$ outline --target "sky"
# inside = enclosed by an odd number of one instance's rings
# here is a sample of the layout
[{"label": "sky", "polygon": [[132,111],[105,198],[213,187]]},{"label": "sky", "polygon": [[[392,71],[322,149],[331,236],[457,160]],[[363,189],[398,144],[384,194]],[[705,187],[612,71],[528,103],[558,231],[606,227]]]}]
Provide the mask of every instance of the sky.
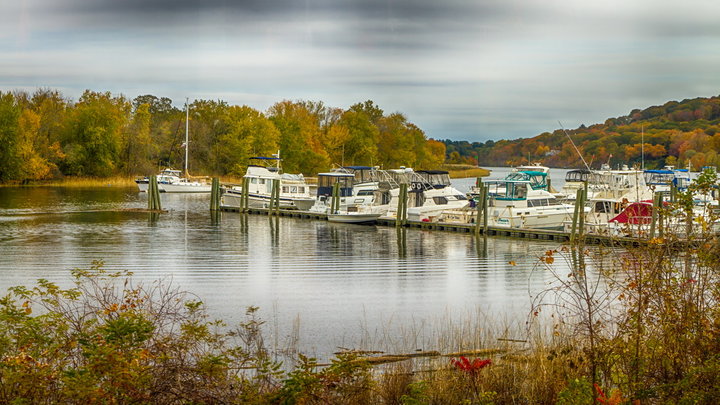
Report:
[{"label": "sky", "polygon": [[129,98],[147,94],[170,98],[181,108],[185,98],[224,100],[232,105],[247,105],[262,111],[283,100],[310,100],[345,109],[356,103],[371,100],[387,113],[401,112],[433,139],[480,141],[531,137],[546,131],[589,125],[667,101],[719,95],[720,87],[720,0],[703,0],[231,0],[4,0],[0,5],[0,91],[56,89],[75,101],[85,89],[122,94]]}]

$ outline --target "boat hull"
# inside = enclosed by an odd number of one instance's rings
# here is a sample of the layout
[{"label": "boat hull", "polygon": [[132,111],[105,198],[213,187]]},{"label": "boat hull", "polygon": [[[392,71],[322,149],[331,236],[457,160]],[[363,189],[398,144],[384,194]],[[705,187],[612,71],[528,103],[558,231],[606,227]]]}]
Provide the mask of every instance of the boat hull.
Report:
[{"label": "boat hull", "polygon": [[[313,198],[288,198],[280,196],[280,209],[307,211],[314,205],[316,200]],[[226,191],[222,197],[222,206],[230,208],[240,208],[241,206],[242,193],[239,191]],[[270,196],[255,194],[250,194],[248,197],[248,204],[249,208],[260,208],[265,209],[270,207]]]},{"label": "boat hull", "polygon": [[341,223],[355,224],[372,223],[376,222],[381,215],[381,213],[339,213],[335,214],[328,214],[328,221],[332,222]]},{"label": "boat hull", "polygon": [[210,185],[202,184],[198,183],[178,184],[172,184],[162,183],[157,185],[160,192],[171,193],[210,193],[212,188]]}]

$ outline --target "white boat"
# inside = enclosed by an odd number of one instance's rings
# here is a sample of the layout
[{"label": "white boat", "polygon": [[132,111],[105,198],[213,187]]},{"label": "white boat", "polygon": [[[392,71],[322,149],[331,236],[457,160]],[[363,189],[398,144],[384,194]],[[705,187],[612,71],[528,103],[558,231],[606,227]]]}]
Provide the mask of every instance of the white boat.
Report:
[{"label": "white boat", "polygon": [[349,207],[369,205],[373,204],[375,200],[375,194],[379,187],[379,183],[375,178],[377,169],[366,166],[345,166],[345,167],[334,169],[330,172],[318,173],[318,184],[315,203],[311,210],[312,212],[329,213],[333,203],[333,190],[336,184],[338,184],[339,190],[338,203],[339,211],[347,211]]},{"label": "white boat", "polygon": [[[463,193],[451,186],[448,172],[440,170],[421,170],[411,173],[411,178],[410,189],[408,193],[407,219],[413,221],[435,221],[441,216],[444,211],[461,209],[469,205],[469,201]],[[387,212],[391,216],[396,216],[397,212],[397,204],[394,209]]]},{"label": "white boat", "polygon": [[[157,176],[158,188],[158,192],[179,193],[210,193],[212,188],[210,184],[203,182],[189,180],[188,170],[189,146],[189,105],[186,99],[186,122],[185,141],[184,145],[185,151],[184,169],[185,177],[181,177],[181,172],[170,168],[162,170]],[[147,192],[149,185],[149,178],[135,179],[135,181],[140,192]]]},{"label": "white boat", "polygon": [[332,213],[328,213],[327,217],[329,222],[345,223],[358,224],[373,223],[385,212],[380,210],[375,209],[371,206],[364,205],[366,206],[352,206],[343,211],[339,211]]},{"label": "white boat", "polygon": [[[550,168],[542,165],[538,162],[533,164],[514,167],[511,172],[506,175],[505,179],[511,179],[516,176],[523,176],[529,178],[531,182],[531,187],[534,189],[543,189],[551,191],[548,183],[548,179]],[[468,198],[473,199],[479,198],[480,189],[479,184],[475,184],[467,194]],[[523,174],[517,174],[519,173],[525,173]]]},{"label": "white boat", "polygon": [[602,200],[618,200],[639,201],[646,198],[652,199],[652,195],[646,185],[642,171],[629,168],[625,165],[619,169],[613,170],[605,163],[600,170],[572,170],[567,173],[564,186],[556,196],[563,201],[571,202],[576,199],[577,190],[584,188],[586,183],[588,192],[587,200],[597,199]]},{"label": "white boat", "polygon": [[527,173],[517,172],[503,180],[485,183],[490,197],[488,212],[488,226],[533,229],[562,229],[564,220],[571,220],[574,212],[574,205],[561,203],[547,190],[533,187],[534,182]]},{"label": "white boat", "polygon": [[[248,178],[248,208],[269,208],[271,204],[272,189],[275,181],[280,181],[279,205],[281,209],[308,211],[315,203],[315,198],[311,196],[310,186],[306,183],[303,174],[295,174],[281,173],[280,160],[279,156],[267,157],[252,157],[250,160],[265,164],[249,164],[244,178]],[[242,187],[236,186],[225,190],[221,198],[221,206],[231,208],[241,208]]]},{"label": "white boat", "polygon": [[[211,190],[211,185],[204,183],[194,181],[190,181],[181,177],[181,171],[169,168],[161,171],[157,176],[158,190],[159,192],[182,193],[209,193]],[[147,192],[150,182],[149,178],[144,178],[142,179],[136,179],[135,181],[140,192]]]}]

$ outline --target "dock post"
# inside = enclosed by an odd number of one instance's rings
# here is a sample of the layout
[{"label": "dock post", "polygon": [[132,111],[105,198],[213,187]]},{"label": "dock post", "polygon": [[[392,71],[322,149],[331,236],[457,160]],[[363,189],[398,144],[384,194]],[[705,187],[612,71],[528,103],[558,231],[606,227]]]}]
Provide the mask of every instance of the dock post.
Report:
[{"label": "dock post", "polygon": [[220,187],[219,178],[213,176],[212,181],[211,191],[210,210],[213,211],[220,211],[220,205],[221,191]]},{"label": "dock post", "polygon": [[655,192],[653,195],[652,214],[649,235],[649,240],[655,237],[656,226],[658,219],[658,209],[661,203],[658,201],[661,201],[661,195],[659,192]]},{"label": "dock post", "polygon": [[280,192],[281,190],[280,179],[276,179],[274,182],[275,194],[275,214],[278,218],[280,215]]},{"label": "dock post", "polygon": [[480,178],[478,178],[479,185],[478,186],[479,190],[479,194],[476,199],[476,203],[475,206],[476,210],[475,227],[474,232],[475,230],[475,235],[479,235],[480,231],[481,223],[481,214],[484,210],[485,206],[484,201],[485,192],[485,188],[482,182],[480,182]]},{"label": "dock post", "polygon": [[578,227],[579,233],[584,239],[585,229],[584,231],[585,219],[585,215],[584,210],[585,204],[587,200],[588,187],[588,183],[586,180],[584,189],[583,189],[581,202],[578,208]]},{"label": "dock post", "polygon": [[336,182],[333,186],[332,193],[331,209],[331,213],[334,214],[338,212],[340,207],[340,184]]},{"label": "dock post", "polygon": [[571,229],[570,240],[571,244],[575,243],[575,239],[578,222],[582,201],[583,189],[578,189],[576,193],[576,197]]},{"label": "dock post", "polygon": [[670,202],[675,204],[677,192],[677,187],[675,183],[673,182],[671,182],[670,189]]},{"label": "dock post", "polygon": [[148,210],[162,210],[161,205],[159,190],[157,182],[157,177],[153,175],[150,178],[148,192]]},{"label": "dock post", "polygon": [[240,207],[242,212],[246,214],[249,208],[249,178],[243,178],[242,187],[241,203]]},{"label": "dock post", "polygon": [[[483,192],[482,200],[483,206],[483,234],[486,238],[488,233],[489,203],[489,191],[488,187],[484,187]],[[487,249],[487,246],[484,248]]]},{"label": "dock post", "polygon": [[398,207],[396,218],[396,226],[405,226],[407,220],[407,216],[408,190],[407,191],[408,186],[406,183],[400,184]]},{"label": "dock post", "polygon": [[547,177],[546,179],[547,185],[547,191],[551,193],[553,193],[552,186],[551,178]]},{"label": "dock post", "polygon": [[664,210],[663,212],[664,205],[662,195],[660,195],[658,207],[658,237],[663,239],[664,235],[664,226],[665,228],[664,219]]}]

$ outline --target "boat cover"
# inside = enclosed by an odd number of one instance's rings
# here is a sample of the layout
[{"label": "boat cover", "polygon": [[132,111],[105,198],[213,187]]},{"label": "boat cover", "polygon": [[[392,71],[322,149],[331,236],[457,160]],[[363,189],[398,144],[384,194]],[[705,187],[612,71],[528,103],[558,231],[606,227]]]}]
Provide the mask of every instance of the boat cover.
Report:
[{"label": "boat cover", "polygon": [[[625,224],[648,224],[652,222],[652,214],[653,206],[651,201],[643,201],[641,202],[636,202],[629,205],[618,215],[608,221],[609,222],[613,222]],[[667,205],[667,202],[663,202],[664,205]]]}]

